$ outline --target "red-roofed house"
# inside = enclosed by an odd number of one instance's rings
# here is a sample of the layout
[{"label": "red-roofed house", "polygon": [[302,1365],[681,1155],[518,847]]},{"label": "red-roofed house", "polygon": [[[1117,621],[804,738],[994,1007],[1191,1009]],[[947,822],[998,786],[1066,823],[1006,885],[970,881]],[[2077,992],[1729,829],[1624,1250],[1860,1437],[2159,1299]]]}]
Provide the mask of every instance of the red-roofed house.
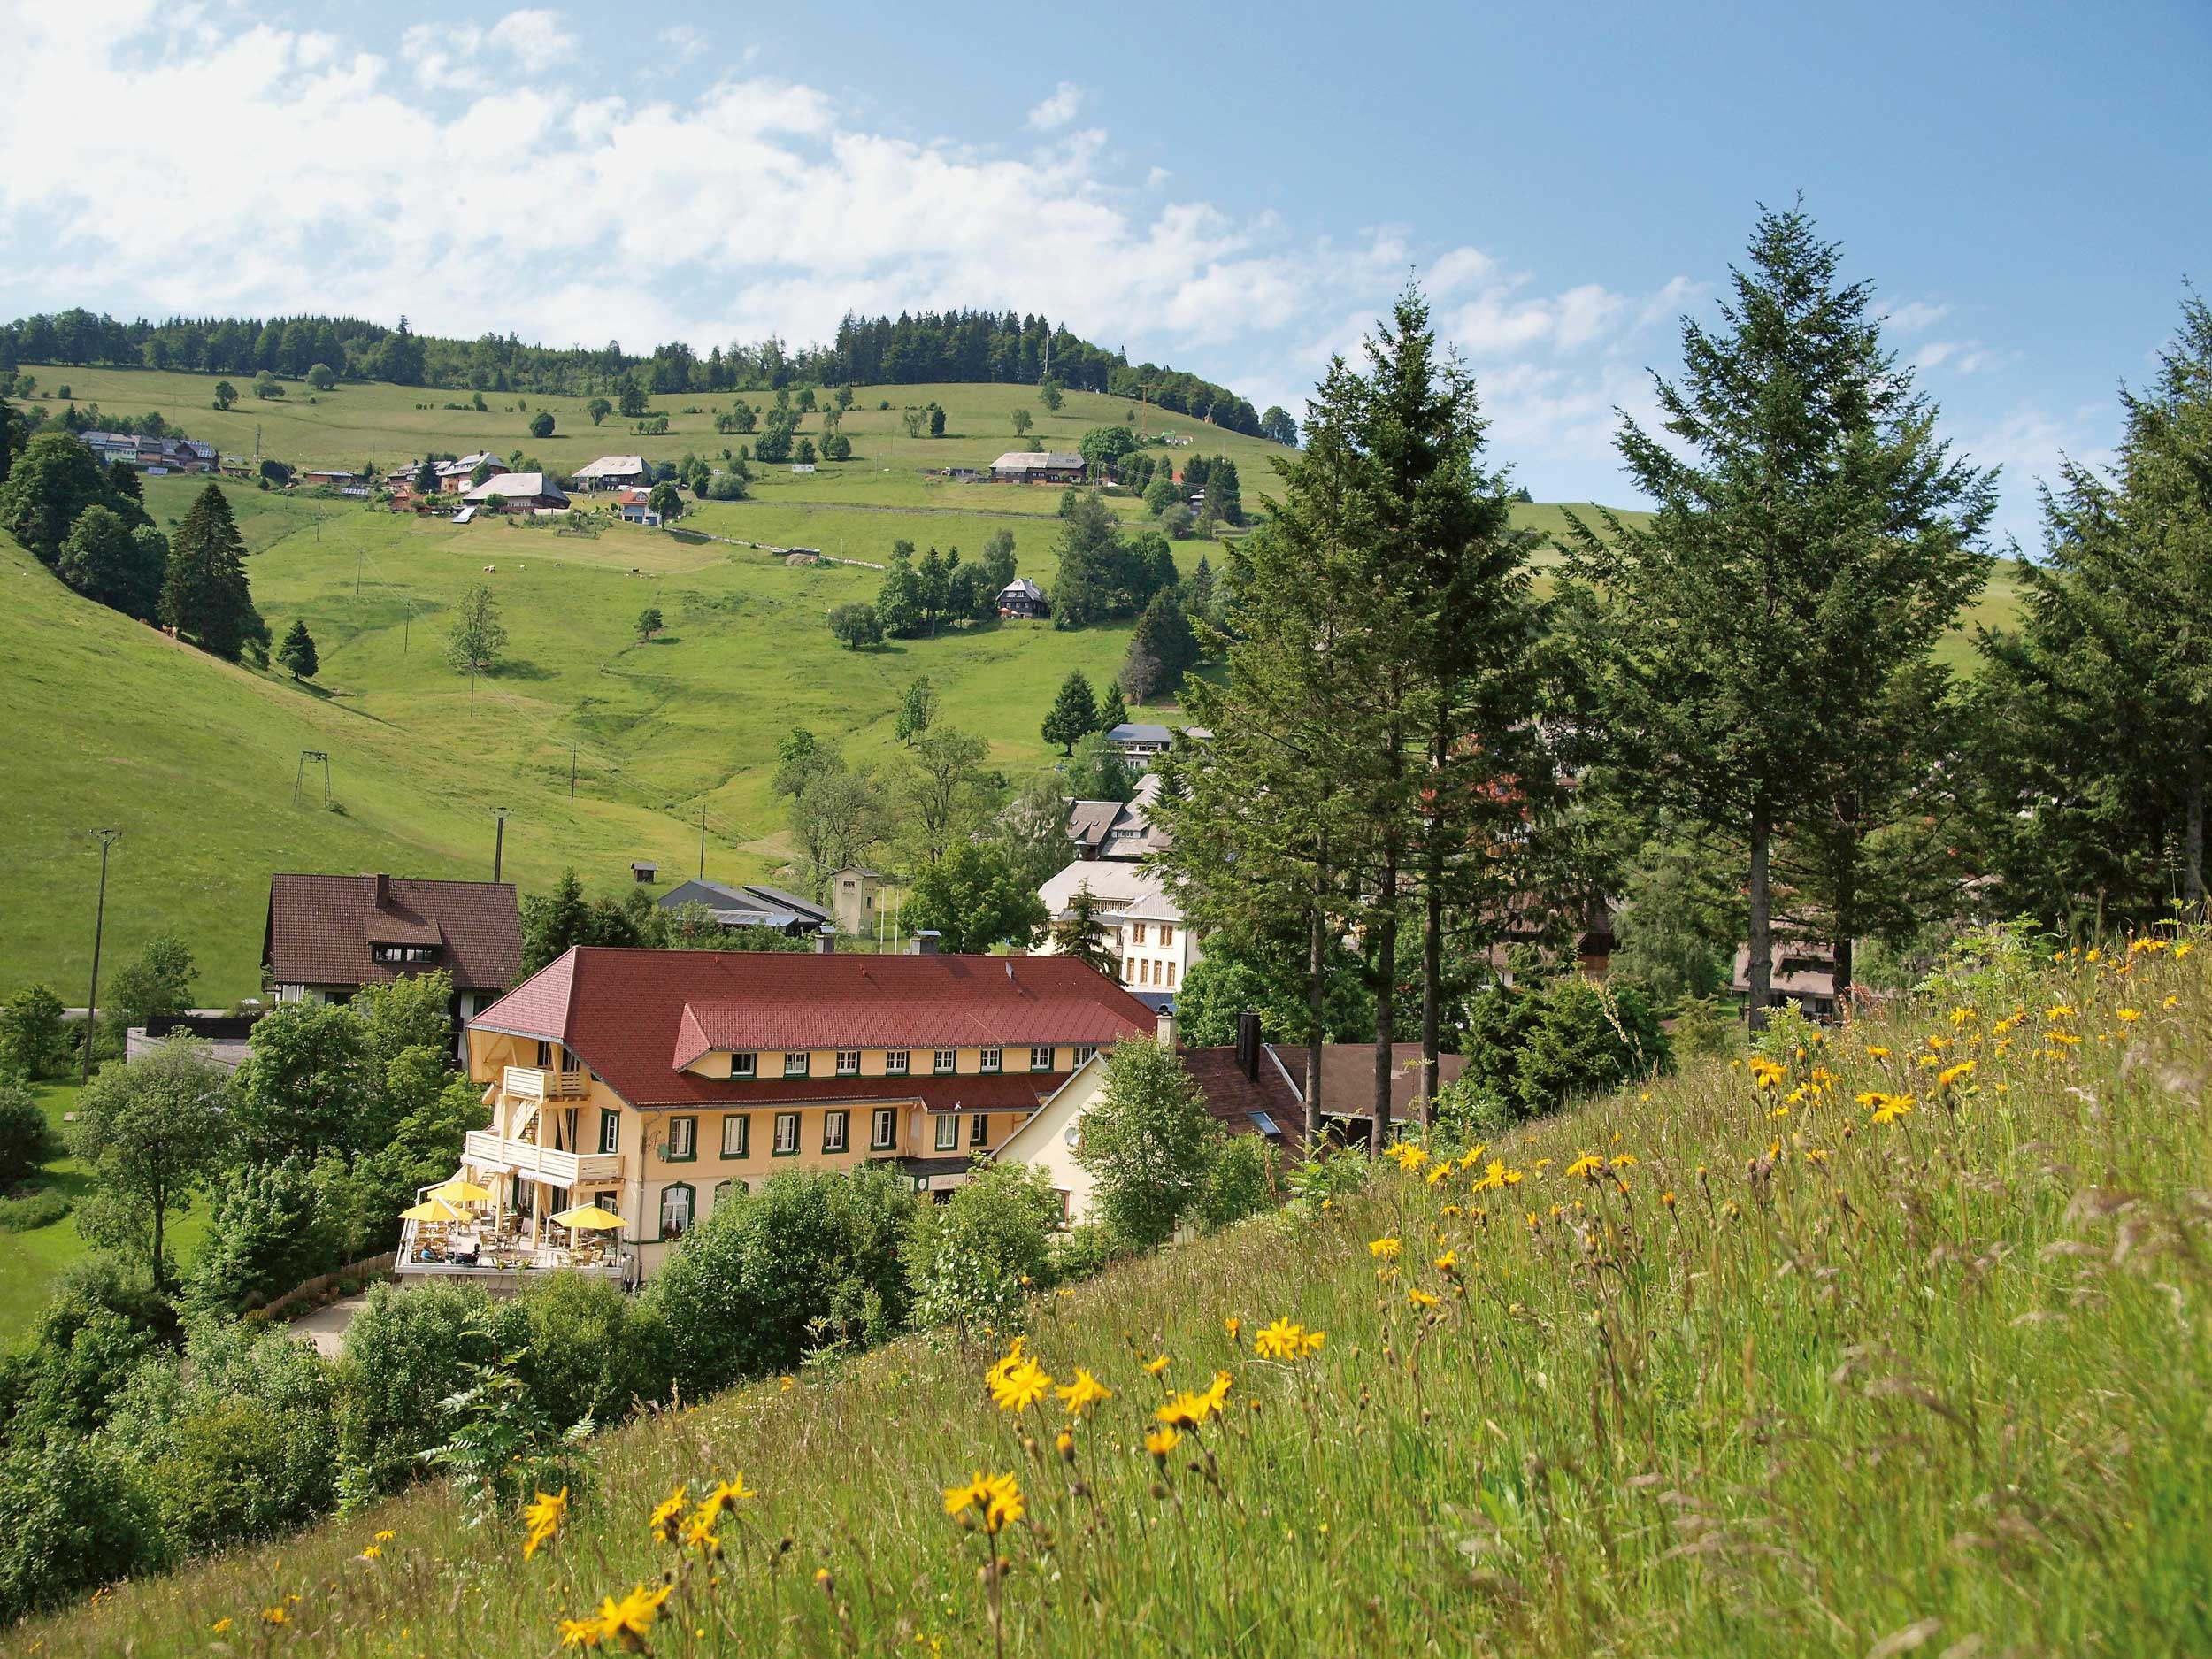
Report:
[{"label": "red-roofed house", "polygon": [[[471,1021],[468,1071],[486,1089],[493,1124],[467,1136],[461,1173],[495,1193],[495,1233],[518,1212],[534,1241],[546,1217],[576,1205],[596,1204],[621,1219],[616,1255],[626,1277],[649,1276],[673,1239],[710,1213],[716,1201],[788,1167],[849,1167],[864,1160],[897,1163],[920,1192],[945,1192],[964,1177],[972,1154],[992,1150],[1102,1046],[1153,1030],[1151,1012],[1095,971],[1067,958],[634,950],[573,948]],[[411,1223],[399,1271],[456,1271],[448,1264],[419,1263]]]},{"label": "red-roofed house", "polygon": [[457,1027],[511,985],[520,972],[521,944],[517,893],[513,884],[394,878],[385,874],[335,875],[280,873],[272,876],[265,935],[264,973],[276,1000],[344,1002],[364,987],[444,969],[456,987],[452,1010]]}]

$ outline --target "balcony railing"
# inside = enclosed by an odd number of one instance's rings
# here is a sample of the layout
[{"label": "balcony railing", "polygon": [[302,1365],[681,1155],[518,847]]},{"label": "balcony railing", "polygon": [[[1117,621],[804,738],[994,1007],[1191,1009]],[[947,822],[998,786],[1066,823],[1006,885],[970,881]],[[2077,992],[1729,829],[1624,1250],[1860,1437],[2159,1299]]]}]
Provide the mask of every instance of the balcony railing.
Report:
[{"label": "balcony railing", "polygon": [[587,1235],[578,1248],[568,1245],[566,1229],[549,1227],[543,1241],[530,1237],[489,1236],[466,1227],[432,1229],[405,1222],[394,1270],[399,1276],[510,1279],[518,1282],[534,1273],[567,1270],[620,1279],[626,1277],[630,1261],[626,1248],[598,1235]]},{"label": "balcony railing", "polygon": [[621,1179],[623,1160],[619,1154],[583,1154],[542,1147],[528,1141],[505,1138],[488,1130],[468,1132],[465,1140],[464,1158],[480,1171],[510,1171],[561,1187],[573,1187],[580,1182],[609,1182]]},{"label": "balcony railing", "polygon": [[535,1100],[580,1098],[587,1093],[587,1078],[583,1070],[560,1070],[509,1065],[503,1071],[503,1087],[511,1098]]}]

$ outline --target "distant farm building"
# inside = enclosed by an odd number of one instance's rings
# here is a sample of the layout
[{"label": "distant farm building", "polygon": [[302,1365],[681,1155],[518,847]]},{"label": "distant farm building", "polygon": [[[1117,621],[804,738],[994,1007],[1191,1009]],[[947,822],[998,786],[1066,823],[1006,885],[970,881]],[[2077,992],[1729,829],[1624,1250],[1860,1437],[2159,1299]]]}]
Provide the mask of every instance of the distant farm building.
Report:
[{"label": "distant farm building", "polygon": [[1048,601],[1043,591],[1030,579],[1018,577],[1000,591],[997,599],[998,612],[1003,618],[1041,618],[1049,615]]},{"label": "distant farm building", "polygon": [[500,497],[506,511],[564,510],[570,506],[570,499],[549,474],[541,472],[499,472],[468,491],[464,499],[472,506],[488,507],[494,496]]},{"label": "distant farm building", "polygon": [[599,457],[576,472],[572,481],[588,491],[618,488],[627,486],[649,485],[653,480],[653,468],[639,455],[611,455]]},{"label": "distant farm building", "polygon": [[1016,451],[1004,453],[992,464],[991,473],[995,481],[1056,484],[1080,483],[1086,476],[1086,464],[1081,455],[1073,452]]},{"label": "distant farm building", "polygon": [[180,438],[147,436],[88,429],[79,434],[81,442],[104,464],[119,461],[134,468],[158,475],[172,472],[212,472],[218,465],[219,453],[213,445]]}]

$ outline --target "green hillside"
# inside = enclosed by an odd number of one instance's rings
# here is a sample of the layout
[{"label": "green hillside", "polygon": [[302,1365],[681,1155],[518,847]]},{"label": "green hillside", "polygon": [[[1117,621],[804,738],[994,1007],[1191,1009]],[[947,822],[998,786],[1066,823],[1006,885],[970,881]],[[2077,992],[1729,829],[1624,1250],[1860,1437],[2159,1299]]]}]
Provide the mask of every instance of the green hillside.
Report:
[{"label": "green hillside", "polygon": [[[13,1632],[22,1653],[541,1655],[571,1640],[652,1655],[1732,1655],[1771,1658],[2207,1652],[2208,1283],[2204,1249],[2212,1145],[2200,1131],[2212,994],[2203,956],[2163,938],[2154,951],[2003,958],[1923,1005],[1825,1036],[1802,1025],[1759,1065],[1714,1058],[1443,1163],[1443,1144],[1358,1181],[1340,1159],[1330,1205],[1265,1217],[1030,1303],[1027,1350],[1061,1389],[1087,1371],[1111,1394],[1073,1419],[1059,1394],[997,1409],[983,1386],[991,1351],[917,1338],[638,1421],[603,1440],[542,1548],[526,1559],[518,1516],[473,1522],[449,1484],[108,1594]],[[672,1496],[688,1512],[722,1481],[745,1492],[695,1544],[658,1541],[648,1518]],[[1022,1509],[987,1533],[961,1489],[987,1476],[1013,1480]],[[1181,1395],[1180,1440],[1148,1453],[1164,1404]],[[1310,1344],[1259,1339],[1279,1319],[1321,1334]],[[634,1627],[618,1634],[595,1616],[628,1601]]]},{"label": "green hillside", "polygon": [[[89,965],[95,826],[123,827],[111,872],[109,948],[126,954],[159,927],[180,926],[195,943],[211,1001],[256,989],[265,881],[272,869],[391,869],[422,874],[488,874],[496,809],[507,809],[506,872],[537,887],[572,864],[593,889],[613,889],[640,856],[686,875],[697,868],[703,810],[709,874],[750,879],[784,868],[788,849],[770,783],[776,742],[795,725],[845,742],[857,761],[890,759],[895,704],[910,677],[926,672],[942,694],[941,718],[983,735],[1010,777],[1051,760],[1036,728],[1058,680],[1078,667],[1102,683],[1119,669],[1129,626],[1060,634],[1035,623],[997,626],[854,654],[837,648],[822,622],[830,605],[874,596],[875,571],[836,565],[794,567],[771,553],[608,524],[594,537],[492,522],[461,526],[238,485],[226,487],[250,549],[254,596],[277,634],[304,618],[322,653],[315,685],[219,664],[74,597],[12,542],[0,541],[0,577],[21,644],[0,667],[19,737],[0,760],[0,953],[6,983],[48,978],[76,1002]],[[926,471],[985,464],[1013,443],[1010,410],[1028,406],[1046,442],[1071,447],[1089,426],[1125,419],[1126,400],[1073,392],[1055,415],[1013,387],[951,386],[866,389],[844,422],[860,453],[808,476],[770,471],[749,502],[699,505],[686,524],[709,535],[881,563],[897,539],[976,553],[996,529],[1012,530],[1021,572],[1052,587],[1057,489],[951,483]],[[50,368],[40,380],[115,413],[159,409],[183,429],[233,450],[261,450],[298,465],[396,465],[425,450],[523,449],[559,468],[614,450],[669,460],[741,442],[714,434],[706,398],[655,399],[672,433],[638,438],[614,419],[595,432],[577,400],[539,400],[486,415],[437,406],[466,396],[374,384],[211,409],[211,376]],[[495,591],[511,638],[506,665],[471,690],[442,658],[448,610],[480,580]],[[1153,426],[1195,440],[1177,453],[1232,456],[1256,511],[1278,446],[1154,413]],[[149,510],[169,528],[204,480],[146,479]],[[895,406],[935,399],[949,411],[946,439],[908,438]],[[293,799],[303,749],[328,754],[334,809],[322,810],[319,767],[300,805]],[[663,610],[669,631],[641,645],[634,621],[649,603]],[[541,405],[556,410],[558,435],[532,442],[526,422]],[[1176,548],[1185,570],[1222,548],[1194,539]]]}]

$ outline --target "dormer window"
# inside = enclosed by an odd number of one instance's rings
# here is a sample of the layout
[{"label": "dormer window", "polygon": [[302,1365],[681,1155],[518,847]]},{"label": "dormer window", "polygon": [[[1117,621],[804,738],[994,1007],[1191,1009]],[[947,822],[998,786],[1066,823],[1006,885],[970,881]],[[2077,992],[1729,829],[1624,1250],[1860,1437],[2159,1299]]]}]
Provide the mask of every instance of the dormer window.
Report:
[{"label": "dormer window", "polygon": [[419,965],[435,962],[439,953],[435,946],[407,946],[379,944],[372,946],[372,960],[380,965]]},{"label": "dormer window", "polygon": [[732,1054],[730,1076],[733,1079],[749,1079],[756,1078],[757,1074],[757,1055],[752,1051]]}]

